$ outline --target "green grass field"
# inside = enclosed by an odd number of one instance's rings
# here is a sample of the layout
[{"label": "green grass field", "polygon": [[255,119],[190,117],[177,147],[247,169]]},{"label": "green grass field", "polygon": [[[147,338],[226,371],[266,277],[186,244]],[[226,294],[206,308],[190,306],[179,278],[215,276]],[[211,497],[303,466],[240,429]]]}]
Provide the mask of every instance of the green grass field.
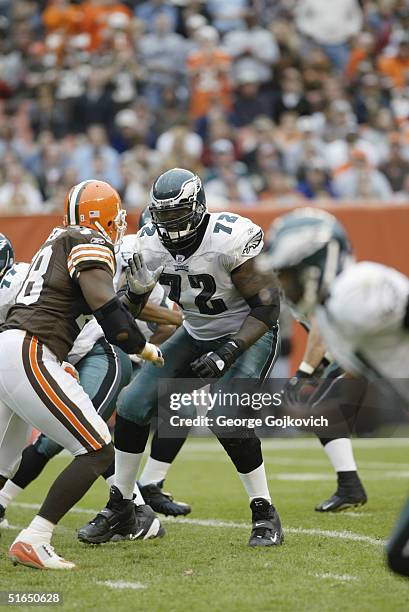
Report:
[{"label": "green grass field", "polygon": [[58,527],[54,540],[56,551],[79,565],[76,570],[58,573],[44,572],[14,566],[6,559],[6,552],[19,527],[25,525],[35,513],[34,504],[40,503],[51,481],[68,460],[68,456],[57,458],[50,463],[38,481],[32,484],[7,512],[11,528],[2,532],[1,543],[0,590],[62,591],[64,599],[63,610],[137,610],[154,612],[275,610],[289,612],[294,610],[397,611],[409,610],[409,582],[391,574],[384,565],[383,542],[388,535],[407,491],[409,444],[404,440],[359,440],[356,445],[356,455],[369,497],[369,503],[361,510],[332,515],[321,515],[313,511],[314,504],[333,492],[334,480],[325,455],[315,439],[265,441],[265,458],[273,500],[280,512],[286,535],[285,545],[280,548],[251,549],[246,546],[249,533],[249,509],[241,485],[223,450],[212,440],[192,440],[187,443],[169,475],[166,486],[178,498],[192,503],[193,511],[187,520],[165,520],[166,536],[160,540],[87,547],[76,540],[75,530],[92,517],[92,509],[100,509],[106,501],[107,491],[103,481],[99,482]]}]

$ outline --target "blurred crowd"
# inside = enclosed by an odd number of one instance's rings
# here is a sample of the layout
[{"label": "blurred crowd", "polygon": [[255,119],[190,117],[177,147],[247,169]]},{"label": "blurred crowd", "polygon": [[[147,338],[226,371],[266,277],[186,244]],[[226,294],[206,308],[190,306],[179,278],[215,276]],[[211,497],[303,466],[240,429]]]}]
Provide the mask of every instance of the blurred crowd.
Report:
[{"label": "blurred crowd", "polygon": [[62,200],[70,185],[91,177],[109,181],[118,189],[128,210],[145,207],[152,178],[170,167],[181,166],[195,171],[203,178],[211,207],[282,205],[319,200],[409,202],[409,0],[154,0],[136,1],[0,0],[0,214],[48,212],[61,209]]}]

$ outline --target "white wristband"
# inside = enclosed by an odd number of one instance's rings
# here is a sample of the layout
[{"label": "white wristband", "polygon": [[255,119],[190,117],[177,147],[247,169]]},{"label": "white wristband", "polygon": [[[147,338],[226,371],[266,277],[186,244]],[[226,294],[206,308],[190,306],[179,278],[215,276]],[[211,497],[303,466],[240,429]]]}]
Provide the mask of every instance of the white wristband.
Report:
[{"label": "white wristband", "polygon": [[314,373],[315,369],[311,365],[304,361],[302,361],[298,368],[300,370],[306,374],[311,375]]}]

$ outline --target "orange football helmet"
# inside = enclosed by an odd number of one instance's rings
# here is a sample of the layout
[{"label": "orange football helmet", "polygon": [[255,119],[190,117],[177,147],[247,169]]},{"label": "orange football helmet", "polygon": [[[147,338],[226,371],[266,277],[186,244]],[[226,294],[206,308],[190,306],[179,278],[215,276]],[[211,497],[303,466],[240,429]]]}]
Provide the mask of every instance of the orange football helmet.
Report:
[{"label": "orange football helmet", "polygon": [[93,229],[101,233],[104,237],[115,245],[120,243],[126,230],[126,212],[122,207],[120,196],[114,188],[106,182],[97,180],[86,180],[72,187],[67,194],[64,203],[64,218],[63,222],[64,226],[81,226]]}]

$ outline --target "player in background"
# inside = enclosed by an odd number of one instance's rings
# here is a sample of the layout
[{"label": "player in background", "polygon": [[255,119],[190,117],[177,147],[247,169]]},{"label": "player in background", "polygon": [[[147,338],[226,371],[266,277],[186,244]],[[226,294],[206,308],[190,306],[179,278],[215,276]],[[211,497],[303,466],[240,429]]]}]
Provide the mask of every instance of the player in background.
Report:
[{"label": "player in background", "polygon": [[[158,384],[161,379],[185,378],[197,379],[197,388],[201,388],[211,379],[213,392],[230,391],[234,378],[262,379],[267,376],[277,356],[279,303],[278,288],[256,272],[254,260],[264,246],[262,230],[248,219],[229,213],[208,213],[201,179],[187,170],[175,168],[161,175],[152,186],[150,209],[153,223],[145,226],[138,234],[138,250],[142,252],[149,269],[164,266],[159,282],[169,290],[169,298],[183,309],[184,323],[162,347],[166,365],[160,370],[144,365],[132,382],[119,396],[115,432],[115,485],[125,501],[130,499],[136,474],[148,439],[150,419],[158,413]],[[213,427],[214,432],[235,466],[249,498],[252,515],[252,529],[249,542],[250,546],[274,546],[282,543],[283,535],[278,514],[271,502],[264,466],[260,441],[253,430],[241,427],[226,429]],[[90,543],[109,540],[123,522],[120,513],[107,514],[105,509],[79,531],[79,539]]]},{"label": "player in background", "polygon": [[[321,338],[314,319],[314,311],[320,292],[325,288],[330,287],[336,276],[353,260],[351,247],[345,230],[335,217],[325,211],[308,208],[296,210],[278,218],[273,224],[269,233],[269,248],[262,264],[277,273],[293,314],[309,333],[303,358],[295,374],[288,382],[283,391],[283,404],[310,401],[311,397],[308,393],[301,399],[306,388],[313,389],[318,380],[327,379],[327,384],[321,386],[322,395],[326,394],[331,384],[333,393],[337,393],[337,383],[342,380],[344,372],[332,358]],[[321,443],[337,475],[337,490],[333,495],[316,506],[315,510],[321,512],[334,512],[365,504],[368,499],[358,474],[350,438],[320,438]],[[314,398],[315,403],[319,403],[320,391]]]},{"label": "player in background", "polygon": [[[41,569],[72,569],[74,564],[58,556],[51,545],[51,537],[56,524],[83,495],[111,463],[113,456],[110,434],[106,424],[96,412],[89,397],[79,384],[72,366],[66,363],[67,356],[87,317],[93,312],[109,341],[130,354],[138,353],[162,366],[163,360],[159,350],[145,341],[134,320],[146,301],[160,273],[161,268],[150,274],[139,255],[135,255],[127,272],[128,286],[118,298],[112,285],[115,272],[115,249],[120,243],[126,227],[125,215],[119,196],[111,186],[104,182],[89,180],[74,186],[66,197],[63,227],[55,228],[33,259],[22,287],[0,330],[0,424],[2,435],[0,446],[0,488],[15,473],[32,426],[72,452],[74,458],[53,483],[37,515],[26,529],[19,533],[9,550],[9,557],[13,562]],[[128,533],[137,533],[139,528],[133,501],[124,502],[112,498],[111,503],[121,508],[128,521]],[[139,504],[144,505],[144,499],[140,496]]]},{"label": "player in background", "polygon": [[[383,394],[387,393],[388,404],[409,407],[409,279],[398,271],[380,264],[369,262],[360,262],[349,267],[335,280],[323,304],[317,308],[317,324],[327,346],[341,365],[352,374],[364,376],[370,381],[381,382]],[[409,577],[409,499],[405,505],[387,545],[387,558],[389,566],[395,573]]]},{"label": "player in background", "polygon": [[[118,347],[108,343],[99,324],[93,319],[86,324],[77,338],[67,358],[68,362],[76,367],[79,377],[79,382],[90,398],[97,413],[107,422],[114,411],[119,393],[131,380],[132,366],[138,368],[141,358],[137,356],[129,356]],[[0,493],[0,524],[7,525],[5,518],[5,510],[21,491],[39,476],[49,460],[62,451],[61,446],[41,433],[36,440],[24,449],[20,465],[14,476],[7,481]],[[138,317],[138,325],[147,340],[154,344],[159,344],[172,334],[181,323],[181,317],[179,313],[172,311],[164,298],[164,290],[158,283],[154,288],[147,303]],[[0,235],[0,261],[5,263],[1,265],[0,282],[0,325],[4,322],[7,314],[21,288],[30,265],[23,263],[14,263],[14,255],[11,243],[5,236]],[[153,504],[159,512],[176,516],[189,514],[191,508],[187,503],[174,501],[170,494],[165,493],[156,485],[148,485],[142,495],[148,505]],[[137,539],[147,539],[163,533],[156,517],[141,506],[136,509],[140,523],[145,525],[141,528]],[[132,236],[125,236],[116,257],[117,269],[114,281],[114,288],[121,286],[128,260],[132,255],[126,244]],[[157,433],[151,444],[151,455],[167,456],[172,450],[167,448],[172,440],[157,440]],[[112,483],[114,468],[113,463],[103,475],[109,486]],[[148,492],[150,499],[145,498]],[[146,321],[140,321],[142,316]]]}]

